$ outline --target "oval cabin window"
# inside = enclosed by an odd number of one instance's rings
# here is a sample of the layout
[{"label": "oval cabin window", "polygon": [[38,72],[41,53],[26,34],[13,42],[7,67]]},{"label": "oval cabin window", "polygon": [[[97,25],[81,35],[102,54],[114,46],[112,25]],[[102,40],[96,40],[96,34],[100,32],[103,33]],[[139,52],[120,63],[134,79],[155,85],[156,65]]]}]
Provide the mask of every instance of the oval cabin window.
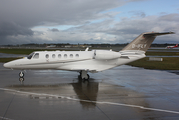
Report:
[{"label": "oval cabin window", "polygon": [[67,58],[67,54],[64,54],[64,58]]},{"label": "oval cabin window", "polygon": [[61,58],[61,54],[58,54],[58,58]]},{"label": "oval cabin window", "polygon": [[79,54],[74,55],[77,57],[79,57]]},{"label": "oval cabin window", "polygon": [[50,55],[46,54],[46,58],[49,58],[49,56]]},{"label": "oval cabin window", "polygon": [[54,55],[53,53],[52,58],[55,58],[55,54]]}]

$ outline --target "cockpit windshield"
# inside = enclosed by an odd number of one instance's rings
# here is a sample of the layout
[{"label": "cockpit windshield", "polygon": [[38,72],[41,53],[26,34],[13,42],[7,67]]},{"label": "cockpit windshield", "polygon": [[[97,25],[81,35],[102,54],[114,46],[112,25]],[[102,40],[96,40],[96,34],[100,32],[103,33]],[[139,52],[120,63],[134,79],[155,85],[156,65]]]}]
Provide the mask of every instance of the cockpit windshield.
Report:
[{"label": "cockpit windshield", "polygon": [[26,57],[29,59],[31,59],[34,54],[34,52],[32,53],[28,56]]}]

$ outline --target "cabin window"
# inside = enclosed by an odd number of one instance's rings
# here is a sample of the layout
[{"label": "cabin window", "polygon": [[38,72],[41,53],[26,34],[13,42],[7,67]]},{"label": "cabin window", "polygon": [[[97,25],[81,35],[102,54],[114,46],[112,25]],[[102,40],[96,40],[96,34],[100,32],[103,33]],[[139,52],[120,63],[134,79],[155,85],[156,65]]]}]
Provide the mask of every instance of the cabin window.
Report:
[{"label": "cabin window", "polygon": [[64,58],[67,58],[67,54],[64,54]]},{"label": "cabin window", "polygon": [[26,58],[31,59],[34,54],[35,53],[32,53]]},{"label": "cabin window", "polygon": [[58,54],[58,58],[61,58],[61,54]]},{"label": "cabin window", "polygon": [[53,53],[52,58],[55,58],[55,54],[54,55]]},{"label": "cabin window", "polygon": [[79,54],[74,55],[77,57],[79,57]]},{"label": "cabin window", "polygon": [[36,54],[32,57],[35,59],[38,59],[39,57],[39,53],[34,53]]},{"label": "cabin window", "polygon": [[70,58],[73,58],[73,54],[70,54]]},{"label": "cabin window", "polygon": [[49,56],[50,55],[46,54],[46,58],[49,58]]}]

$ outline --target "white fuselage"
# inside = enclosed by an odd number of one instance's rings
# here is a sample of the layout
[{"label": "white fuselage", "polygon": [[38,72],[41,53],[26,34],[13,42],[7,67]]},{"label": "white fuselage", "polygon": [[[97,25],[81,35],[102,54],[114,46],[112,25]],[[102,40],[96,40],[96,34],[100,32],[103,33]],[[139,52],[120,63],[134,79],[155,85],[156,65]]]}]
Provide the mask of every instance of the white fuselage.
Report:
[{"label": "white fuselage", "polygon": [[20,59],[9,62],[4,64],[4,67],[14,69],[19,69],[23,70],[30,69],[57,69],[62,70],[79,71],[83,70],[91,72],[96,72],[105,70],[121,65],[140,59],[145,57],[145,55],[143,51],[127,51],[117,52],[105,50],[93,50],[91,51],[37,51],[30,55],[30,56]]}]

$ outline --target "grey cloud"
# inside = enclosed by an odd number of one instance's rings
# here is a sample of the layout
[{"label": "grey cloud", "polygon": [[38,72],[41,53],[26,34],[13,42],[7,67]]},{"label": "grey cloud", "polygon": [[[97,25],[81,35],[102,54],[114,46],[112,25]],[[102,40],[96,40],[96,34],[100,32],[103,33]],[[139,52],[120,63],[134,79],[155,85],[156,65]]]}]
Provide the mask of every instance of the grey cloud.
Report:
[{"label": "grey cloud", "polygon": [[145,32],[149,32],[153,31],[158,32],[162,32],[173,31],[177,33],[174,35],[163,36],[157,37],[157,41],[160,42],[164,43],[167,42],[177,41],[179,30],[178,28],[179,24],[179,14],[167,14],[169,15],[157,16],[148,16],[143,18],[131,19],[125,19],[122,21],[116,24],[116,27],[112,30],[111,34],[116,34],[114,35],[125,34],[123,35],[127,40],[132,39],[133,36],[137,37],[138,34]]},{"label": "grey cloud", "polygon": [[[7,44],[28,43],[35,42],[33,43],[56,42],[75,42],[84,43],[91,39],[92,40],[100,43],[102,40],[106,42],[111,38],[115,38],[116,41],[112,41],[119,43],[125,43],[133,39],[137,35],[143,32],[150,31],[157,31],[155,30],[163,31],[174,30],[179,32],[177,26],[179,26],[178,20],[178,14],[166,14],[160,17],[154,16],[147,16],[144,12],[138,11],[132,13],[135,18],[120,18],[120,21],[114,21],[115,15],[120,13],[108,12],[105,13],[103,12],[123,5],[129,2],[142,1],[140,0],[105,0],[101,1],[91,0],[52,0],[54,1],[46,0],[2,0],[0,3],[0,44]],[[35,26],[47,26],[54,29],[43,30],[41,31],[32,31]],[[67,30],[60,30],[55,27],[60,25],[66,25],[77,26],[79,27],[74,27]],[[103,21],[98,22],[94,23],[90,21],[103,19]]]},{"label": "grey cloud", "polygon": [[[132,33],[133,30],[135,35],[136,31],[140,32],[139,31],[143,32],[141,31],[153,31],[151,30],[157,31],[156,27],[157,27],[161,30],[163,31],[167,29],[168,27],[172,27],[170,28],[173,29],[177,28],[176,25],[179,25],[179,24],[178,20],[179,14],[175,14],[175,17],[173,17],[178,19],[174,19],[172,17],[160,16],[159,17],[155,16],[148,16],[144,18],[130,19],[126,19],[122,21],[117,24],[116,25],[119,31],[123,32],[125,31],[127,32],[131,30],[130,34],[131,33]],[[170,13],[168,16],[172,16]],[[167,17],[167,22],[166,20]]]},{"label": "grey cloud", "polygon": [[[77,25],[84,24],[89,21],[99,19],[103,17],[107,17],[107,16],[99,13],[113,8],[123,5],[127,2],[129,2],[130,1],[118,0],[105,0],[101,1],[91,0],[55,0],[51,1],[47,0],[2,0],[0,3],[0,37],[12,36],[25,35],[23,36],[29,35],[33,35],[33,31],[30,29],[36,26],[46,26],[67,25]],[[53,32],[58,30],[56,30],[52,29]],[[0,44],[2,44],[2,41],[0,41]]]},{"label": "grey cloud", "polygon": [[[121,21],[117,22],[118,23],[115,22],[111,19],[105,20],[101,22],[97,23],[85,24],[81,26],[75,27],[68,30],[66,32],[74,31],[79,34],[80,33],[87,33],[89,34],[94,33],[93,35],[95,38],[95,33],[97,34],[101,34],[101,38],[105,38],[109,39],[108,35],[112,35],[111,38],[113,37],[116,38],[114,42],[113,40],[113,43],[124,43],[129,42],[139,35],[140,34],[144,32],[151,32],[153,31],[158,32],[162,32],[173,31],[177,33],[174,35],[163,36],[157,37],[157,41],[164,43],[167,42],[177,41],[178,37],[179,30],[178,28],[179,24],[178,20],[179,14],[167,14],[169,15],[157,16],[151,16],[141,17],[137,15],[133,19],[129,18],[122,18]],[[90,35],[89,38],[89,39],[93,39]],[[103,35],[106,34],[105,36]]]},{"label": "grey cloud", "polygon": [[58,32],[60,31],[56,28],[51,28],[53,29],[48,29],[48,31],[57,32]]},{"label": "grey cloud", "polygon": [[142,17],[146,17],[146,15],[143,11],[140,15]]},{"label": "grey cloud", "polygon": [[6,1],[1,1],[0,8],[0,15],[2,20],[11,20],[17,23],[22,24],[24,25],[22,26],[27,26],[32,27],[38,25],[42,25],[51,23],[62,24],[60,25],[67,24],[77,24],[86,22],[86,20],[95,19],[97,18],[96,14],[109,9],[116,7],[125,3],[124,1],[112,0],[107,0],[99,1],[99,2],[95,0],[84,0],[86,1],[80,0],[56,0],[52,1],[46,0],[37,0],[39,1],[34,0],[30,0],[26,1],[22,0],[17,0],[13,1],[5,0]]},{"label": "grey cloud", "polygon": [[77,31],[83,33],[83,32],[88,33],[96,33],[101,32],[99,33],[104,33],[108,31],[111,25],[111,23],[112,25],[114,21],[112,20],[114,19],[107,19],[105,20],[100,22],[94,23],[83,24],[83,25],[77,27],[73,27],[65,31],[70,32],[72,32]]},{"label": "grey cloud", "polygon": [[[18,24],[14,22],[2,22],[1,20],[0,25],[0,44],[14,44],[19,42],[15,39],[17,38],[16,37],[18,38],[19,35],[24,36],[31,36],[35,33],[30,29],[25,27]],[[21,41],[20,42],[21,43],[25,41],[23,40]],[[15,36],[11,38],[10,37],[10,36]]]},{"label": "grey cloud", "polygon": [[[71,28],[60,33],[69,37],[63,38],[67,41],[71,41],[74,40],[83,41],[84,43],[91,42],[100,43],[104,42],[109,43],[125,43],[130,42],[136,37],[140,34],[144,32],[151,32],[153,31],[158,32],[162,32],[173,31],[177,33],[174,35],[163,36],[157,37],[156,42],[166,43],[166,42],[170,43],[178,40],[178,38],[179,28],[178,30],[179,23],[177,19],[179,15],[175,13],[175,17],[168,17],[174,15],[170,14],[166,15],[168,16],[162,15],[164,16],[147,16],[142,18],[138,15],[132,19],[130,18],[122,18],[121,21],[117,22],[112,19],[107,19],[103,21],[95,23],[90,23],[84,24],[80,26]],[[70,34],[70,33],[74,32],[75,34],[74,35]]]},{"label": "grey cloud", "polygon": [[161,16],[159,20],[166,21],[171,22],[169,21],[178,22],[179,20],[179,14],[175,13],[176,14],[169,14]]},{"label": "grey cloud", "polygon": [[25,28],[25,27],[18,24],[14,22],[0,22],[0,37],[12,36],[23,35],[33,35],[33,31],[31,29],[27,28]]}]

